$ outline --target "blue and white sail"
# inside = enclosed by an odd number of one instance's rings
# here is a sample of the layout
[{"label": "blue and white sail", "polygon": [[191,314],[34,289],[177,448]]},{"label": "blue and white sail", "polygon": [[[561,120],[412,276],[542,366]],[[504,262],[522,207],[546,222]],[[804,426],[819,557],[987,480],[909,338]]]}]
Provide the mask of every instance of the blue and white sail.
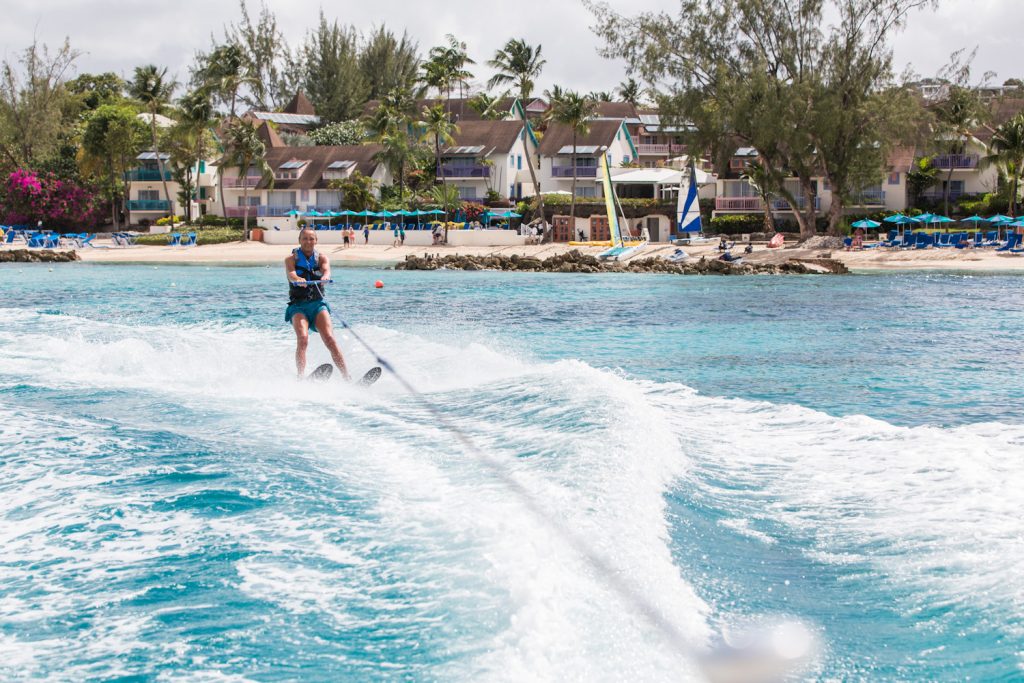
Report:
[{"label": "blue and white sail", "polygon": [[698,191],[694,161],[692,156],[689,160],[689,172],[688,179],[681,178],[677,206],[677,234],[692,233],[700,234],[702,230],[702,223],[698,199]]}]

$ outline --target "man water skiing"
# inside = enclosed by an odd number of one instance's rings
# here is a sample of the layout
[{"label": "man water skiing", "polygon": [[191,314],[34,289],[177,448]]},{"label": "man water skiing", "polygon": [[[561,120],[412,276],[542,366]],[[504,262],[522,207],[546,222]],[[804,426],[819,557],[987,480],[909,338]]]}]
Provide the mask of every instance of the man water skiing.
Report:
[{"label": "man water skiing", "polygon": [[299,378],[303,377],[310,331],[319,333],[325,345],[330,352],[335,364],[346,380],[350,378],[342,353],[333,333],[329,306],[323,298],[323,283],[305,284],[309,281],[329,280],[331,273],[329,258],[316,251],[317,235],[313,229],[305,228],[299,234],[300,248],[295,249],[285,260],[285,268],[289,284],[289,301],[284,320],[292,324],[297,340],[295,359]]}]

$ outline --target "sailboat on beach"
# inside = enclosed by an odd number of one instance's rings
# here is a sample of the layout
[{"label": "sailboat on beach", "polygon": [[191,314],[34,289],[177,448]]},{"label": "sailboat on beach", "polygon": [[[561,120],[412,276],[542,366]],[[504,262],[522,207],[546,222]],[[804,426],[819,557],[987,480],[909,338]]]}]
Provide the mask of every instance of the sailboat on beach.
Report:
[{"label": "sailboat on beach", "polygon": [[688,178],[681,178],[677,202],[677,238],[672,241],[677,245],[688,245],[709,243],[714,240],[702,234],[702,220],[699,205],[695,165],[692,155],[689,160],[689,173]]},{"label": "sailboat on beach", "polygon": [[648,243],[644,240],[635,240],[627,241],[623,235],[622,226],[627,225],[623,214],[621,224],[616,209],[616,198],[611,180],[611,175],[606,154],[602,155],[601,160],[603,175],[603,185],[611,244],[611,248],[598,254],[597,258],[603,260],[616,260],[621,261],[627,259]]}]

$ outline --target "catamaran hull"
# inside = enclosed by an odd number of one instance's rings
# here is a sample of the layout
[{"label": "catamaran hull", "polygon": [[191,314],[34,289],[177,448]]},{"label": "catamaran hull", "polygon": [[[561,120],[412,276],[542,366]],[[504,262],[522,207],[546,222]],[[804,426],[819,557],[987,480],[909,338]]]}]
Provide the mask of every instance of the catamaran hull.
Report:
[{"label": "catamaran hull", "polygon": [[647,242],[632,246],[626,246],[614,247],[597,255],[597,259],[608,261],[624,261],[638,252]]}]

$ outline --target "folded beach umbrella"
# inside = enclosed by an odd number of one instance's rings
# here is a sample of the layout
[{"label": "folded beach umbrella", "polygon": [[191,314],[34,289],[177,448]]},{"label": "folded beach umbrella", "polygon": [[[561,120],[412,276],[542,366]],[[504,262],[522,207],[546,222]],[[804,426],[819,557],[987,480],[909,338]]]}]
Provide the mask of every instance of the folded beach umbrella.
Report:
[{"label": "folded beach umbrella", "polygon": [[880,227],[881,223],[868,219],[862,219],[851,224],[852,227],[862,229],[875,228]]}]

